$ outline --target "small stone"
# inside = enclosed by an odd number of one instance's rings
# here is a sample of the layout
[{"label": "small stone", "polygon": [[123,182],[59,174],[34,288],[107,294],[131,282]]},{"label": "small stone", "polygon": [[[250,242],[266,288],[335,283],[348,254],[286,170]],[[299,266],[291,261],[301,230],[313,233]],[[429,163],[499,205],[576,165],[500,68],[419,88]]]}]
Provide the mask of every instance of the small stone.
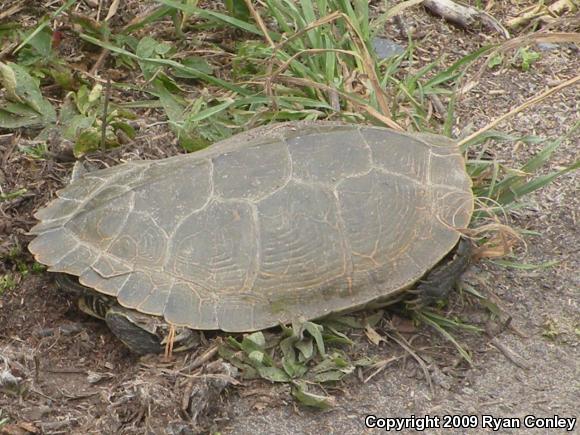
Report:
[{"label": "small stone", "polygon": [[54,335],[54,328],[44,328],[35,331],[34,334],[37,338],[42,338],[49,337]]},{"label": "small stone", "polygon": [[50,413],[51,408],[47,406],[36,406],[32,407],[23,409],[22,414],[25,419],[31,421],[35,421],[42,420],[46,415]]},{"label": "small stone", "polygon": [[379,59],[385,59],[396,56],[405,52],[405,48],[402,46],[387,38],[374,37],[371,42],[376,54]]},{"label": "small stone", "polygon": [[560,48],[560,46],[559,44],[544,42],[540,42],[536,44],[541,51],[552,51],[556,50]]},{"label": "small stone", "polygon": [[60,326],[60,333],[66,336],[72,335],[81,331],[82,330],[82,326],[80,324],[76,323],[68,323],[70,324],[65,324]]},{"label": "small stone", "polygon": [[101,373],[92,371],[88,371],[87,377],[87,381],[91,384],[95,384],[107,379],[109,379],[113,377],[113,375],[109,373]]},{"label": "small stone", "polygon": [[2,370],[4,371],[0,371],[0,387],[14,387],[18,386],[18,385],[22,379],[21,377],[15,376],[7,369]]}]

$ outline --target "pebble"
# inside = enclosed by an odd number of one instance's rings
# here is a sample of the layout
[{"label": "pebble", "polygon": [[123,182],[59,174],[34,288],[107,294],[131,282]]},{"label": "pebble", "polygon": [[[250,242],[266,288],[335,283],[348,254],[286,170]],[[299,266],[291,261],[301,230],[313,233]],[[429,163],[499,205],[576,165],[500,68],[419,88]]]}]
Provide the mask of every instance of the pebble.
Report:
[{"label": "pebble", "polygon": [[49,337],[54,335],[58,332],[65,336],[69,336],[81,332],[82,328],[81,324],[77,323],[67,323],[55,328],[45,328],[35,331],[34,335],[40,338]]},{"label": "pebble", "polygon": [[46,415],[50,413],[51,409],[49,406],[36,406],[34,407],[26,408],[22,410],[22,416],[28,421],[35,421],[42,420]]},{"label": "pebble", "polygon": [[378,37],[374,37],[371,42],[376,54],[379,59],[385,59],[399,55],[405,52],[405,48],[404,47],[387,38]]}]

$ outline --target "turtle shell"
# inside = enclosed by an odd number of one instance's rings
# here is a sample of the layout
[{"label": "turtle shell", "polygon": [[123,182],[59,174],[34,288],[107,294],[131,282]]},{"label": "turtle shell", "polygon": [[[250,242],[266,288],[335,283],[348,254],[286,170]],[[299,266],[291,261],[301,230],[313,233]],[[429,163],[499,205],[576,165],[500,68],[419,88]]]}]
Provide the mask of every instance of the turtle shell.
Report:
[{"label": "turtle shell", "polygon": [[474,211],[471,184],[461,153],[453,142],[441,136],[418,134],[413,135],[375,127],[321,123],[289,124],[250,130],[198,152],[155,161],[134,161],[86,174],[57,193],[58,198],[34,215],[41,221],[30,231],[37,236],[28,246],[36,259],[54,271],[78,276],[81,284],[116,298],[121,305],[147,314],[164,317],[171,324],[198,329],[218,329],[233,332],[258,330],[301,318],[312,319],[386,299],[412,286],[453,248]]}]

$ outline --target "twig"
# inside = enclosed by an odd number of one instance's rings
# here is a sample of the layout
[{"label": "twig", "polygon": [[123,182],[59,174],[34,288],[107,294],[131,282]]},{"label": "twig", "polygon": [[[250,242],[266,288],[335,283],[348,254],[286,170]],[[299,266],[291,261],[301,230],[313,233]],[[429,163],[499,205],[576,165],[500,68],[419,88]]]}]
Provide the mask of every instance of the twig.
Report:
[{"label": "twig", "polygon": [[95,63],[89,72],[90,75],[95,76],[99,70],[110,53],[111,52],[107,49],[102,49],[102,50],[97,59]]},{"label": "twig", "polygon": [[368,383],[371,379],[384,370],[387,366],[396,361],[402,358],[402,356],[396,356],[383,360],[373,365],[373,368],[376,368],[370,375],[366,377],[363,381],[364,384]]},{"label": "twig", "polygon": [[170,325],[169,332],[167,338],[167,342],[165,348],[164,358],[166,361],[170,359],[172,357],[173,349],[174,342],[176,334],[175,326],[174,325]]},{"label": "twig", "polygon": [[106,131],[107,123],[108,109],[108,105],[110,97],[111,87],[111,82],[110,77],[108,77],[106,87],[102,121],[101,140],[101,149],[104,151],[106,148]]},{"label": "twig", "polygon": [[508,28],[515,29],[524,26],[535,20],[544,21],[551,19],[555,16],[560,16],[567,12],[574,12],[578,9],[578,5],[569,0],[559,0],[549,6],[541,4],[530,10],[526,11],[522,11],[523,14],[506,22]]},{"label": "twig", "polygon": [[15,14],[20,11],[23,7],[24,6],[22,1],[15,4],[14,4],[4,11],[0,13],[0,21],[5,19]]},{"label": "twig", "polygon": [[497,338],[491,339],[491,344],[497,349],[511,362],[518,367],[524,370],[529,370],[530,366],[525,363],[522,358],[506,346],[497,340]]},{"label": "twig", "polygon": [[418,363],[421,368],[428,383],[430,391],[432,396],[434,395],[434,390],[431,377],[428,369],[426,365],[424,360],[411,348],[411,346],[403,336],[397,331],[393,329],[393,333],[396,335],[388,334],[386,335],[393,340],[413,357]]},{"label": "twig", "polygon": [[269,33],[260,15],[253,5],[251,0],[244,0],[254,19],[258,25],[264,36],[271,48],[275,48],[275,45],[269,34]]},{"label": "twig", "polygon": [[494,17],[487,13],[479,10],[470,6],[466,6],[458,4],[450,0],[423,0],[423,6],[434,14],[442,17],[451,23],[456,25],[462,28],[470,30],[478,19],[484,26],[494,30],[501,34],[506,38],[510,37],[509,31],[499,23]]},{"label": "twig", "polygon": [[500,123],[529,107],[543,100],[549,96],[565,88],[573,85],[580,80],[580,74],[554,87],[549,89],[538,96],[532,98],[505,114],[497,118],[476,132],[459,141],[458,146],[461,147],[473,139],[485,132],[493,128]]},{"label": "twig", "polygon": [[195,369],[201,366],[213,358],[218,352],[219,348],[219,343],[211,347],[205,352],[194,360],[188,365],[183,368],[190,371]]}]

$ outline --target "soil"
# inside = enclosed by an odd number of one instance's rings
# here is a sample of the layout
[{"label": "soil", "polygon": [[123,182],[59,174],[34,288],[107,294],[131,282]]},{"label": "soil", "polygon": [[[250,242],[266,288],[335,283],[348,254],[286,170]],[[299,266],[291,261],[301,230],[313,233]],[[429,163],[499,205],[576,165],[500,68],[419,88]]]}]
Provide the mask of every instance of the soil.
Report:
[{"label": "soil", "polygon": [[[26,189],[24,195],[0,203],[0,276],[9,276],[15,281],[0,294],[0,433],[68,433],[177,434],[217,432],[222,433],[370,433],[377,429],[364,429],[365,416],[418,418],[428,415],[489,415],[500,418],[527,416],[580,418],[580,283],[579,172],[566,173],[550,185],[522,200],[521,207],[507,216],[509,226],[528,232],[523,243],[516,248],[514,261],[524,265],[556,262],[550,267],[511,270],[486,260],[472,266],[463,280],[494,299],[505,313],[497,320],[472,299],[453,294],[447,312],[486,330],[483,334],[455,332],[457,339],[471,351],[473,365],[468,365],[442,336],[425,326],[402,331],[427,363],[428,379],[415,360],[391,340],[373,346],[362,333],[353,332],[351,355],[368,355],[385,364],[369,382],[363,382],[375,369],[361,370],[329,392],[336,398],[336,405],[328,411],[311,411],[298,406],[289,393],[289,386],[259,381],[235,381],[220,395],[197,405],[200,417],[192,422],[192,409],[187,400],[213,370],[195,360],[222,336],[211,336],[197,353],[175,355],[170,361],[161,356],[136,357],[109,333],[104,323],[81,313],[70,299],[57,289],[49,274],[32,270],[26,231],[35,223],[33,212],[47,202],[69,178],[73,164],[55,159],[38,160],[22,152],[18,146],[27,143],[26,135],[0,135],[0,183],[3,193]],[[576,46],[558,45],[541,51],[541,57],[527,72],[510,64],[509,59],[499,68],[485,69],[480,77],[478,67],[471,68],[465,81],[476,80],[477,85],[457,102],[454,133],[465,136],[531,97],[578,74],[580,57]],[[407,27],[421,30],[418,46],[425,64],[445,53],[444,65],[496,39],[489,34],[459,30],[415,7],[402,15]],[[548,98],[497,127],[502,132],[556,138],[566,133],[580,119],[578,88],[571,87]],[[156,111],[148,111],[135,124],[140,133],[130,145],[90,157],[95,166],[107,166],[128,159],[158,158],[181,152]],[[486,154],[497,161],[515,167],[538,153],[542,146],[509,142],[486,144]],[[562,142],[544,172],[548,173],[570,165],[580,157],[580,139],[577,134]],[[500,20],[513,16],[529,2],[496,2],[490,13]],[[404,45],[406,40],[389,21],[384,34]],[[468,433],[466,429],[433,429],[429,433]],[[543,429],[525,428],[518,433],[548,433]],[[470,433],[484,432],[481,418]],[[386,321],[376,332],[385,334]],[[390,312],[385,319],[399,319]],[[580,431],[580,421],[573,430]]]}]

